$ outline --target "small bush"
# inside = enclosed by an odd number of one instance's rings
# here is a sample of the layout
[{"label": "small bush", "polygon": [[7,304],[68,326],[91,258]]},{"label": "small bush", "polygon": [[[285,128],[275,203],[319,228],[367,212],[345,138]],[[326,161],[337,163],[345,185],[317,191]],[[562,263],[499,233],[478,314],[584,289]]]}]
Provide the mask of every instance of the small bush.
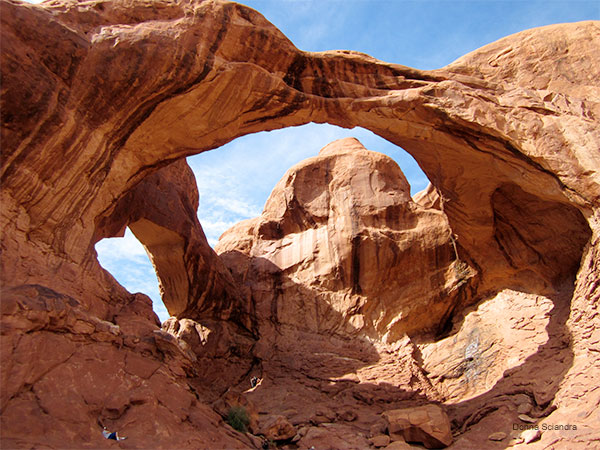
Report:
[{"label": "small bush", "polygon": [[245,408],[240,406],[235,406],[230,408],[227,414],[227,421],[230,426],[236,430],[240,432],[246,432],[248,426],[250,422],[249,416]]}]

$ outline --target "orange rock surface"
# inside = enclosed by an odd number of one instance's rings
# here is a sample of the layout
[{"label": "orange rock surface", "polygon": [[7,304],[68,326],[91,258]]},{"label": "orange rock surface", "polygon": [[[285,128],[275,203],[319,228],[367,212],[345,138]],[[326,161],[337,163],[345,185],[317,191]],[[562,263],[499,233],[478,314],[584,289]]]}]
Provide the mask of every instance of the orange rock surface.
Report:
[{"label": "orange rock surface", "polygon": [[242,222],[224,234],[215,249],[241,286],[247,285],[247,297],[254,300],[261,337],[278,336],[290,328],[324,334],[361,335],[391,343],[408,334],[438,332],[446,325],[456,308],[468,303],[474,270],[459,259],[446,217],[440,210],[423,208],[411,199],[409,185],[397,164],[386,155],[368,151],[355,139],[350,138],[331,143],[320,151],[319,155],[304,161],[291,168],[273,190],[260,217]]},{"label": "orange rock surface", "polygon": [[[37,5],[1,0],[2,150],[0,197],[1,364],[0,417],[2,447],[100,448],[111,444],[101,436],[102,425],[129,438],[117,445],[126,448],[260,448],[262,439],[234,431],[210,405],[228,392],[245,395],[263,417],[280,417],[298,432],[292,439],[302,448],[368,448],[368,438],[382,434],[382,412],[443,402],[455,436],[454,448],[485,448],[492,433],[506,432],[514,442],[525,442],[512,427],[526,414],[541,428],[540,437],[526,448],[589,448],[598,440],[600,253],[600,58],[600,25],[597,21],[557,25],[517,33],[469,54],[440,70],[426,71],[385,63],[356,52],[303,53],[257,12],[237,4],[218,1],[50,1]],[[278,186],[256,235],[223,244],[250,260],[225,263],[209,249],[194,213],[196,202],[187,167],[175,160],[219,146],[241,135],[312,122],[366,128],[411,152],[434,187],[410,200],[400,170],[373,171],[373,184],[347,162],[338,174],[339,186],[325,185],[323,177],[296,171],[323,190]],[[102,237],[117,235],[129,224],[153,257],[168,308],[176,315],[161,329],[147,297],[129,293],[98,265],[93,245]],[[421,266],[404,268],[438,277],[409,281],[427,302],[459,285],[451,265],[460,260],[469,275],[465,299],[439,298],[443,305],[429,314],[405,309],[418,295],[410,290],[393,305],[391,287],[401,291],[399,262],[387,252],[411,234],[424,240],[423,255],[440,254]],[[264,308],[271,291],[248,297],[253,288],[266,289],[270,281],[291,304],[284,338],[279,339],[273,311]],[[321,329],[312,308],[301,327],[292,313],[315,289],[331,307]],[[378,161],[356,148],[347,154],[332,147],[316,159],[353,161],[366,167]],[[339,220],[331,248],[341,252],[328,258],[320,252],[327,239],[316,239],[317,229],[334,230],[328,219]],[[413,220],[429,217],[430,233],[384,214],[395,208]],[[260,279],[240,280],[244,264],[260,265]],[[319,244],[316,257],[307,254],[311,232]],[[287,264],[305,261],[312,269],[304,271]],[[251,376],[261,377],[261,384],[250,389]],[[280,202],[296,198],[300,209]],[[383,265],[372,271],[379,250]],[[360,234],[352,233],[353,216],[358,222]],[[341,201],[345,191],[355,204]],[[380,270],[392,279],[376,279]]]},{"label": "orange rock surface", "polygon": [[444,448],[450,445],[453,441],[449,419],[441,408],[436,405],[429,405],[421,407],[387,411],[384,415],[390,435],[393,440],[400,438],[401,441],[422,443],[426,448]]}]

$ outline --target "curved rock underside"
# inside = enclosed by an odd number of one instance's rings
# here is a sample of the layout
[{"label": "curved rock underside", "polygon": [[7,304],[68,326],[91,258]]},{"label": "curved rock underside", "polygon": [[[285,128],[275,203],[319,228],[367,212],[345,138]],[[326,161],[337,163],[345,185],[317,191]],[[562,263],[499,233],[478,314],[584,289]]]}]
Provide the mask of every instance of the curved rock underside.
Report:
[{"label": "curved rock underside", "polygon": [[[0,402],[3,447],[103,447],[100,424],[128,436],[125,447],[242,448],[262,445],[253,435],[237,433],[222,422],[228,404],[243,404],[252,412],[251,432],[286,440],[294,430],[299,447],[366,448],[369,433],[384,441],[397,437],[398,423],[382,425],[381,412],[440,402],[451,420],[456,448],[485,448],[491,432],[511,432],[520,412],[542,425],[577,425],[577,430],[547,430],[527,448],[554,445],[585,449],[598,441],[600,218],[600,74],[598,21],[556,25],[522,32],[490,44],[437,71],[421,71],[345,51],[310,53],[300,51],[257,12],[238,4],[214,1],[48,1],[38,6],[5,0],[1,2],[2,138],[1,197],[2,364]],[[219,245],[220,257],[210,249],[195,215],[198,199],[183,157],[216,148],[240,135],[312,122],[366,128],[413,154],[433,185],[412,200],[403,174],[391,161],[350,141],[339,142],[291,170],[274,191],[262,215],[229,231]],[[118,235],[129,225],[151,255],[171,317],[161,329],[147,297],[129,293],[98,265],[93,245],[103,237]],[[263,382],[244,395],[250,376],[260,376]]]}]

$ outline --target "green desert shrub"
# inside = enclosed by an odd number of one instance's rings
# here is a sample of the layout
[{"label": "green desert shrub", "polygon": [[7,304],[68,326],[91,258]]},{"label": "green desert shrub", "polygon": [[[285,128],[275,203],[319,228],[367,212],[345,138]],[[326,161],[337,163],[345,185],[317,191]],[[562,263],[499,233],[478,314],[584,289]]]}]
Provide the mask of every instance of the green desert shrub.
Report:
[{"label": "green desert shrub", "polygon": [[245,408],[240,406],[234,406],[229,409],[227,415],[227,421],[230,426],[236,430],[240,432],[246,432],[249,424],[250,420],[249,416]]}]

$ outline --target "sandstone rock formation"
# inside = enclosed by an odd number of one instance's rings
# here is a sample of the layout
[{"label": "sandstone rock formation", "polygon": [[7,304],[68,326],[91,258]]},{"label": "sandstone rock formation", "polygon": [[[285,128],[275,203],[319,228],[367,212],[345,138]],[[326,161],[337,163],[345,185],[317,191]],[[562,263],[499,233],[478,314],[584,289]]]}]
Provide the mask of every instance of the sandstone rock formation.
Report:
[{"label": "sandstone rock formation", "polygon": [[[170,164],[145,178],[121,199],[109,215],[97,218],[94,242],[101,238],[120,235],[127,225],[147,250],[158,277],[163,302],[172,316],[161,328],[179,338],[188,345],[197,358],[196,375],[222,392],[226,391],[228,385],[239,381],[239,372],[244,373],[250,369],[251,361],[247,356],[254,343],[255,320],[252,306],[244,301],[229,271],[209,245],[196,215],[198,207],[198,193],[193,173],[183,159]],[[175,317],[183,317],[179,322]]]},{"label": "sandstone rock formation", "polygon": [[51,448],[104,448],[108,445],[100,433],[102,425],[129,438],[122,446],[151,447],[168,443],[178,448],[247,448],[249,444],[224,427],[221,418],[208,406],[200,402],[185,380],[195,373],[195,356],[171,335],[157,328],[149,298],[136,294],[111,321],[103,320],[92,314],[76,299],[39,285],[25,285],[2,289],[1,365],[1,432],[2,448],[27,448],[43,446]]},{"label": "sandstone rock formation", "polygon": [[449,420],[444,412],[439,406],[431,404],[423,407],[387,411],[384,416],[388,424],[388,429],[392,438],[400,437],[403,441],[421,443],[427,448],[444,448],[450,445],[453,440]]},{"label": "sandstone rock formation", "polygon": [[[248,286],[247,294],[255,305],[261,336],[275,336],[290,328],[324,334],[361,335],[393,343],[404,335],[440,331],[458,307],[468,303],[470,282],[475,272],[459,259],[446,217],[440,210],[422,208],[411,200],[409,186],[398,165],[386,155],[368,151],[354,138],[333,142],[321,150],[318,156],[304,161],[290,169],[273,190],[260,217],[242,222],[224,234],[215,249],[230,268],[240,286]],[[274,326],[279,331],[265,329]]]},{"label": "sandstone rock formation", "polygon": [[98,217],[94,241],[123,234],[127,225],[147,250],[157,274],[163,302],[172,316],[176,316],[230,321],[251,328],[248,307],[240,303],[239,294],[229,272],[209,246],[197,217],[198,197],[194,174],[184,161],[180,160],[169,165],[145,178],[123,197],[108,216]]},{"label": "sandstone rock formation", "polygon": [[[298,444],[362,449],[369,445],[366,435],[383,411],[442,401],[457,435],[455,448],[484,448],[493,432],[508,432],[524,409],[546,430],[528,448],[553,446],[586,447],[597,438],[600,276],[600,152],[599,23],[591,22],[551,26],[519,33],[484,47],[437,71],[422,71],[382,62],[355,52],[306,53],[299,50],[257,12],[238,4],[216,1],[91,1],[53,0],[37,5],[1,0],[2,127],[0,280],[2,284],[1,403],[2,446],[16,447],[104,446],[100,423],[129,437],[121,447],[237,448],[258,445],[256,440],[235,432],[202,400],[218,397],[225,387],[197,378],[201,360],[212,355],[201,339],[214,330],[251,340],[261,317],[203,242],[199,226],[192,222],[194,198],[164,193],[169,213],[144,206],[144,191],[162,186],[160,171],[180,158],[214,148],[247,133],[315,122],[366,128],[411,152],[436,189],[404,204],[432,215],[444,213],[456,244],[456,254],[473,272],[472,311],[455,311],[449,334],[442,340],[417,334],[383,341],[392,319],[364,330],[370,340],[314,333],[315,326],[294,330],[297,340],[260,339],[231,381],[262,372],[263,384],[248,394],[263,414],[284,416],[298,431]],[[146,296],[127,293],[98,265],[93,247],[98,238],[118,233],[129,222],[151,252],[176,319],[161,331]],[[509,329],[533,333],[533,342],[511,359],[515,343],[493,324],[494,305],[510,312]],[[441,237],[441,269],[456,260]],[[434,364],[449,349],[460,349],[463,361],[455,356]],[[350,287],[376,287],[376,281],[360,279]],[[433,370],[431,366],[452,368],[451,377]],[[577,430],[563,431],[555,425],[577,423]],[[473,374],[485,380],[485,387],[469,382]],[[478,338],[465,328],[480,322]],[[330,266],[344,267],[344,260],[333,259]],[[176,249],[171,260],[163,245]],[[529,305],[518,318],[519,303]]]}]

